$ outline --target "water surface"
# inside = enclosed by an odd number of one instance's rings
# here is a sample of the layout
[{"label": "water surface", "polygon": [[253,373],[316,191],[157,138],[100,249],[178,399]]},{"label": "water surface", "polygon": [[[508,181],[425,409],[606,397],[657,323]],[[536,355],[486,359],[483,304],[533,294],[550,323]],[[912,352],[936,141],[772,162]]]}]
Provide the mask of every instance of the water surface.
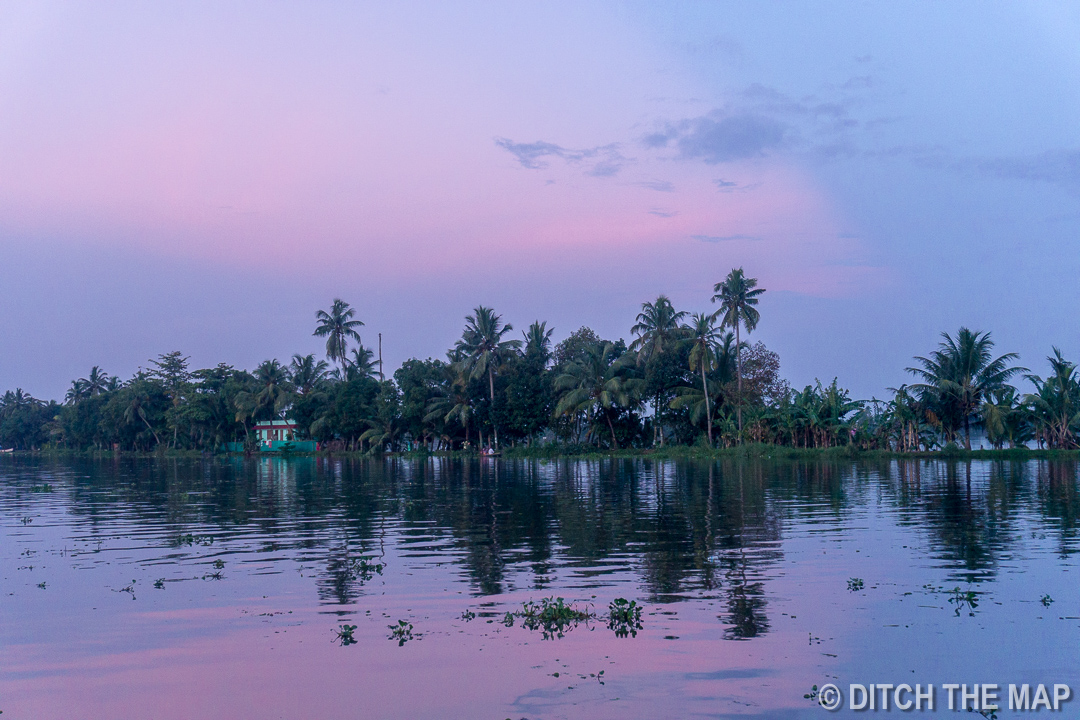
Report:
[{"label": "water surface", "polygon": [[[57,461],[4,458],[0,465],[0,705],[5,718],[604,718],[823,717],[825,711],[802,696],[823,683],[1071,683],[1076,691],[1080,626],[1077,560],[1078,470],[1074,462],[912,461],[838,463],[590,461],[256,459]],[[541,629],[504,625],[506,613],[555,596],[597,616],[546,640]],[[644,605],[640,632],[622,638],[607,626],[608,604],[618,597]],[[412,638],[394,637],[389,625],[412,624]],[[337,635],[342,625],[355,626],[351,645]]]}]

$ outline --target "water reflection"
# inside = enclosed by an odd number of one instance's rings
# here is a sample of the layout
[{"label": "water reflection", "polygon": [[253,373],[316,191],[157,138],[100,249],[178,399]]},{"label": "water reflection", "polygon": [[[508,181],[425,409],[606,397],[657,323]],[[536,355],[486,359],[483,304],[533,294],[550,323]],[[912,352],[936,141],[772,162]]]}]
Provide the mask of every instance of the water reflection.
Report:
[{"label": "water reflection", "polygon": [[[713,597],[723,601],[721,618],[731,639],[753,639],[771,631],[767,586],[772,570],[784,560],[784,535],[793,522],[826,530],[857,522],[869,508],[887,508],[901,525],[925,533],[931,557],[957,580],[980,582],[995,578],[1003,560],[1026,541],[1025,530],[1034,521],[1036,534],[1052,533],[1062,558],[1077,551],[1078,471],[1075,461],[955,462],[913,460],[867,463],[589,461],[507,462],[430,459],[425,461],[314,459],[149,460],[124,458],[105,461],[6,460],[1,467],[0,510],[10,519],[38,514],[51,507],[75,519],[76,538],[85,542],[121,531],[131,538],[143,535],[160,544],[185,532],[211,537],[231,553],[258,553],[268,562],[289,558],[315,573],[321,602],[348,607],[361,597],[370,578],[356,571],[357,558],[385,558],[389,548],[410,562],[454,565],[474,596],[496,595],[521,588],[596,587],[631,580],[654,603]],[[39,491],[44,481],[53,485],[53,492]]]}]

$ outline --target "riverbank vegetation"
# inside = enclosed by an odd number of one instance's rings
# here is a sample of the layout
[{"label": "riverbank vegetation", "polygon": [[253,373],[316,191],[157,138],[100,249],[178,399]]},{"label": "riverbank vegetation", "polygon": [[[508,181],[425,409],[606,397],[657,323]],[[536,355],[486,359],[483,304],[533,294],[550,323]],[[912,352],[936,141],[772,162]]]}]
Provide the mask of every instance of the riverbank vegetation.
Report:
[{"label": "riverbank vegetation", "polygon": [[[461,337],[442,359],[410,359],[385,376],[373,350],[363,346],[356,310],[340,299],[316,314],[315,335],[326,338],[325,358],[297,354],[285,362],[270,358],[251,371],[225,365],[194,369],[180,351],[163,354],[125,381],[96,368],[74,382],[63,401],[42,401],[16,389],[0,395],[0,447],[21,450],[218,451],[228,442],[239,442],[252,451],[258,447],[253,430],[259,421],[288,418],[296,423],[298,439],[317,440],[325,450],[363,452],[499,452],[534,457],[595,452],[711,453],[737,449],[919,452],[972,450],[974,436],[994,448],[1038,447],[1056,451],[1080,449],[1080,375],[1055,347],[1041,376],[1020,365],[1014,352],[996,356],[990,333],[960,328],[907,368],[914,382],[891,390],[888,399],[856,400],[835,379],[794,390],[781,376],[779,355],[749,338],[761,320],[756,306],[763,290],[739,268],[715,285],[710,312],[677,311],[664,295],[643,304],[627,341],[606,339],[584,326],[554,345],[552,328],[538,320],[519,332],[492,308],[479,306],[466,319]],[[1015,385],[1028,380],[1029,393]]]}]

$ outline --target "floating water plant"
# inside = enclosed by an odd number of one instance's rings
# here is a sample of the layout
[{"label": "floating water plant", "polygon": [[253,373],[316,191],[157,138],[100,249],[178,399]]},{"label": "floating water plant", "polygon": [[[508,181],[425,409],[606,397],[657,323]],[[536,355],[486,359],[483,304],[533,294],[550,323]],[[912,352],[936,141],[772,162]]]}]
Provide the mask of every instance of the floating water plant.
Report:
[{"label": "floating water plant", "polygon": [[41,589],[46,589],[46,582],[43,581],[43,582],[37,584],[37,587]]},{"label": "floating water plant", "polygon": [[190,533],[178,535],[174,541],[174,545],[179,546],[188,546],[195,545],[208,546],[213,544],[214,540],[212,536],[206,535],[194,535]]},{"label": "floating water plant", "polygon": [[373,558],[360,557],[347,560],[344,568],[345,573],[349,580],[354,581],[366,582],[372,578],[373,574],[382,575],[385,564],[374,562]]},{"label": "floating water plant", "polygon": [[470,610],[466,609],[468,610],[462,612],[461,617],[462,621],[468,622],[476,618],[476,614]]},{"label": "floating water plant", "polygon": [[224,568],[225,566],[225,562],[220,559],[218,559],[214,561],[213,566],[214,568],[219,570]]},{"label": "floating water plant", "polygon": [[156,589],[164,589],[164,582],[165,582],[164,578],[159,578],[154,582],[153,587]]},{"label": "floating water plant", "polygon": [[969,616],[974,616],[974,611],[978,606],[978,599],[976,591],[963,591],[957,586],[951,591],[951,595],[948,601],[953,604],[956,616],[959,616],[962,609],[967,608]]},{"label": "floating water plant", "polygon": [[414,639],[420,635],[418,633],[414,635],[413,630],[413,625],[405,620],[399,620],[397,624],[388,626],[391,632],[387,639],[397,640],[399,647],[403,646],[407,642]]},{"label": "floating water plant", "polygon": [[637,631],[643,628],[641,620],[642,614],[642,607],[637,605],[636,601],[629,601],[624,598],[617,598],[609,604],[609,611],[608,628],[614,631],[616,636],[620,638],[631,637],[636,637]]},{"label": "floating water plant", "polygon": [[595,618],[595,614],[587,610],[582,610],[566,603],[563,598],[547,597],[536,603],[530,601],[523,603],[521,611],[506,613],[502,622],[508,627],[513,626],[516,620],[520,620],[522,627],[531,630],[540,630],[544,640],[562,638],[564,634],[581,623]]},{"label": "floating water plant", "polygon": [[1044,594],[1040,599],[1040,601],[1044,607],[1048,607],[1054,602],[1049,594]]},{"label": "floating water plant", "polygon": [[854,592],[862,590],[864,586],[864,581],[860,578],[854,577],[847,580],[847,587],[849,591]]},{"label": "floating water plant", "polygon": [[343,646],[347,646],[358,642],[354,637],[353,633],[357,629],[357,625],[342,624],[336,632],[336,640]]}]

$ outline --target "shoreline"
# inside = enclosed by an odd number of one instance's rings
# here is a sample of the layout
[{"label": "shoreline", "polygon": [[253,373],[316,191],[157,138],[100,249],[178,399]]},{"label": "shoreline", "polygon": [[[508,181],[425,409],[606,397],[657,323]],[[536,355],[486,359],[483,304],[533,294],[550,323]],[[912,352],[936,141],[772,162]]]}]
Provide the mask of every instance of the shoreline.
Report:
[{"label": "shoreline", "polygon": [[508,448],[495,457],[460,451],[420,451],[381,453],[342,451],[296,452],[262,451],[250,454],[227,452],[210,453],[192,450],[165,450],[152,452],[52,449],[4,453],[0,458],[65,458],[102,459],[136,458],[142,459],[281,458],[342,458],[353,459],[394,458],[408,460],[418,460],[430,458],[528,460],[588,460],[611,459],[702,460],[713,459],[772,460],[985,460],[1080,459],[1080,450],[1015,448],[966,450],[961,448],[951,448],[935,451],[903,452],[875,449],[860,449],[849,446],[822,448],[797,448],[766,444],[752,444],[747,446],[713,449],[690,446],[604,450],[589,447],[569,446],[530,448]]}]

